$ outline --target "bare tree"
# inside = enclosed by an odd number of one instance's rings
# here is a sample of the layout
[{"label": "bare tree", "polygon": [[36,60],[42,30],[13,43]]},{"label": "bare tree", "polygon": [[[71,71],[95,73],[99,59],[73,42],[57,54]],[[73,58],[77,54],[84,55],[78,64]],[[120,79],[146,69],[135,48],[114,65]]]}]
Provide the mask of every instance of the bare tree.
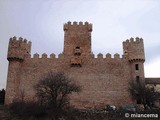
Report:
[{"label": "bare tree", "polygon": [[154,87],[149,87],[144,84],[144,82],[141,82],[142,80],[138,81],[131,81],[129,87],[129,91],[133,99],[137,101],[139,104],[143,104],[143,105],[145,109],[147,105],[148,106],[151,108],[156,100],[160,98],[160,93],[156,91],[155,91]]},{"label": "bare tree", "polygon": [[41,105],[45,106],[51,110],[54,120],[58,120],[58,119],[63,113],[70,104],[69,103],[69,95],[73,92],[79,92],[80,90],[80,86],[77,85],[63,73],[57,73],[51,72],[49,73],[41,79],[35,87],[37,96],[39,101]]}]

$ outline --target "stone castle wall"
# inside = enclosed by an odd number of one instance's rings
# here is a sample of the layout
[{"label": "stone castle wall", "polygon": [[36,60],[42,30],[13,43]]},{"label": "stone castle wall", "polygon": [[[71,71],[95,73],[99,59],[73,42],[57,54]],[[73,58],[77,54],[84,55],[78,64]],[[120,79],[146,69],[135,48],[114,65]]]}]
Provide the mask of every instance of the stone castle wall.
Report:
[{"label": "stone castle wall", "polygon": [[[144,67],[143,69],[144,55],[143,40],[138,38],[137,37],[135,42],[133,39],[123,42],[123,49],[124,53],[121,58],[118,54],[114,54],[113,59],[109,53],[103,58],[102,54],[98,54],[96,58],[91,52],[91,37],[92,25],[87,23],[84,24],[80,23],[78,25],[74,22],[73,24],[69,23],[64,25],[65,36],[64,45],[64,51],[56,59],[54,54],[51,54],[48,58],[46,54],[42,54],[42,57],[35,53],[32,59],[30,55],[31,42],[23,41],[20,37],[20,40],[16,40],[15,36],[12,40],[11,38],[9,45],[8,54],[9,65],[7,82],[5,103],[8,104],[12,102],[16,98],[20,98],[22,92],[25,92],[25,100],[34,100],[35,96],[34,85],[46,74],[51,71],[56,72],[63,72],[74,80],[78,84],[82,87],[81,93],[72,95],[71,103],[79,108],[90,107],[102,106],[107,104],[118,105],[132,103],[132,101],[128,91],[128,84],[130,80],[134,79],[138,76],[142,79],[144,79]],[[135,64],[138,64],[138,70],[135,70]],[[71,33],[76,30],[76,34]],[[15,44],[13,44],[13,39],[14,39]],[[25,47],[22,45],[24,43]]]}]

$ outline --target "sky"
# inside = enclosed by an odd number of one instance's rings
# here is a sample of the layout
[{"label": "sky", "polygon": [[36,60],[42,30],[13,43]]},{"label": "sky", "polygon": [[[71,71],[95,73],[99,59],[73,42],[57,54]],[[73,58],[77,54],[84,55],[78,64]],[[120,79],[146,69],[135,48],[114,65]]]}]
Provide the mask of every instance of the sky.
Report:
[{"label": "sky", "polygon": [[6,87],[7,73],[8,67],[7,54],[9,38],[14,36],[18,37],[22,37],[32,42],[32,49],[31,54],[37,53],[42,54],[47,52],[48,56],[52,53],[54,53],[58,56],[63,50],[64,37],[63,26],[66,22],[70,21],[72,22],[77,21],[88,22],[93,24],[92,40],[92,50],[95,55],[101,53],[105,56],[106,53],[111,53],[113,57],[115,53],[123,54],[122,47],[122,42],[130,38],[142,37],[144,41],[145,53],[145,58],[146,58],[144,66],[145,70],[145,77],[160,77],[160,0],[0,0],[0,89],[4,88]]}]

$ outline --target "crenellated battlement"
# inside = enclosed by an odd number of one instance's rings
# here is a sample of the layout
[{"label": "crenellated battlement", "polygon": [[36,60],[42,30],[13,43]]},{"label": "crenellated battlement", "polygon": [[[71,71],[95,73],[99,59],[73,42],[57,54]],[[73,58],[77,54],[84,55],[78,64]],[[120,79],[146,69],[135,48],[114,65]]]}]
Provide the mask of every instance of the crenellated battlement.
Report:
[{"label": "crenellated battlement", "polygon": [[123,53],[124,51],[123,55],[126,55],[129,61],[145,61],[144,48],[143,39],[138,37],[135,38],[135,39],[131,37],[130,40],[128,38],[127,40],[123,42]]},{"label": "crenellated battlement", "polygon": [[[113,56],[109,53],[108,53],[104,55],[101,53],[97,54],[96,57],[93,53],[91,56],[92,59],[102,59],[107,60],[105,59],[112,60],[116,60],[125,58],[125,56],[123,55],[121,56],[117,53],[116,52]],[[57,58],[56,55],[53,53],[52,53],[49,55],[48,55],[45,53],[41,54],[41,55],[37,53],[33,54],[33,57],[30,56],[30,58],[35,59],[63,59],[63,54],[61,53],[57,55]],[[83,59],[83,56],[82,57]]]},{"label": "crenellated battlement", "polygon": [[15,36],[12,38],[10,38],[9,43],[8,51],[8,55],[7,59],[10,60],[24,60],[25,56],[29,54],[30,54],[31,48],[31,42],[29,41],[26,40],[28,39],[24,39],[21,37],[20,36],[18,40]]},{"label": "crenellated battlement", "polygon": [[20,44],[18,45],[26,43],[24,44],[29,45],[31,46],[31,41],[26,41],[28,40],[24,38],[24,39],[21,37],[18,38],[18,40],[16,36],[12,37],[11,37],[9,42],[9,46],[11,44]]},{"label": "crenellated battlement", "polygon": [[116,60],[126,58],[124,55],[121,56],[117,53],[114,54],[112,58],[112,55],[109,53],[108,52],[105,56],[101,53],[100,53],[96,55],[98,56],[96,58],[94,55],[93,53],[94,58],[93,56],[93,58],[102,59],[106,59],[110,60],[108,59],[112,60]]},{"label": "crenellated battlement", "polygon": [[37,53],[33,54],[33,57],[30,58],[37,59],[44,59],[42,58],[47,59],[55,59],[62,58],[63,54],[61,52],[58,56],[57,58],[56,55],[53,53],[52,53],[49,55],[48,55],[45,53],[44,53],[41,55]]},{"label": "crenellated battlement", "polygon": [[82,30],[82,28],[86,29],[87,27],[87,30],[91,32],[92,30],[92,24],[91,24],[87,22],[82,23],[84,22],[75,22],[77,21],[72,22],[68,21],[70,22],[65,23],[63,29],[64,27],[64,31],[66,31],[72,28],[72,29],[75,28],[76,29],[81,28]]},{"label": "crenellated battlement", "polygon": [[127,44],[136,43],[143,43],[143,39],[138,37],[135,38],[135,40],[132,36],[131,38],[126,40],[126,41],[123,42],[123,44]]},{"label": "crenellated battlement", "polygon": [[87,25],[88,26],[89,25],[93,25],[87,22],[83,22],[79,21],[81,22],[75,22],[77,21],[72,22],[68,21],[68,22],[64,24],[66,25],[84,25],[82,26]]}]

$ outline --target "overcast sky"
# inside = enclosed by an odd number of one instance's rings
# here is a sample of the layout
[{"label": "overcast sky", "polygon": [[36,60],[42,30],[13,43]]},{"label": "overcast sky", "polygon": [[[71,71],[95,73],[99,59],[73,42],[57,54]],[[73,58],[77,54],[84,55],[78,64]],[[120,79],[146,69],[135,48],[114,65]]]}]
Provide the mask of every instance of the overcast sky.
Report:
[{"label": "overcast sky", "polygon": [[20,37],[20,36],[29,40],[32,41],[32,57],[35,52],[40,53],[38,54],[46,53],[49,55],[54,52],[57,55],[63,51],[64,34],[63,31],[63,24],[69,21],[80,21],[84,22],[87,21],[93,24],[92,41],[92,51],[96,54],[100,53],[104,54],[109,53],[113,54],[118,53],[122,56],[122,42],[131,37],[141,37],[144,39],[145,53],[146,58],[145,65],[145,77],[160,77],[160,0],[0,0],[0,89],[6,87],[7,71],[8,68],[7,53],[9,38],[15,36]]}]

